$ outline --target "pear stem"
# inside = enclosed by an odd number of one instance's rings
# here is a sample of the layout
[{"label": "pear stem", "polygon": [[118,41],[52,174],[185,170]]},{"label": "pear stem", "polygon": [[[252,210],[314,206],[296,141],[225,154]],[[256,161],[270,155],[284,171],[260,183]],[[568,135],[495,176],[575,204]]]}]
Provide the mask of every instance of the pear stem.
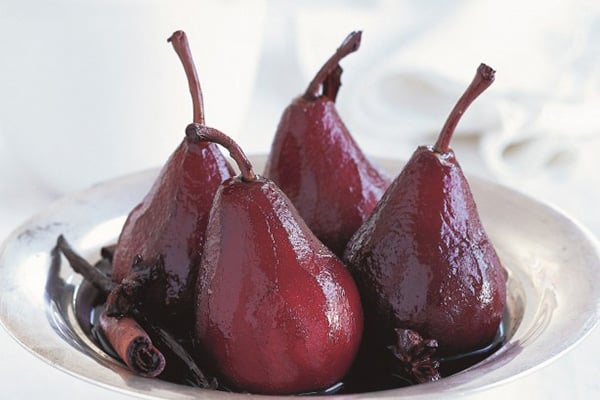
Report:
[{"label": "pear stem", "polygon": [[188,80],[189,88],[193,102],[193,122],[205,125],[203,97],[200,84],[187,38],[186,33],[180,30],[173,33],[171,37],[168,38],[168,42],[172,43],[173,46],[182,63]]},{"label": "pear stem", "polygon": [[341,86],[341,76],[343,71],[339,64],[327,77],[323,83],[323,87],[322,91],[323,95],[332,101],[335,102],[339,89]]},{"label": "pear stem", "polygon": [[362,33],[361,31],[353,31],[346,37],[340,46],[332,56],[326,61],[310,83],[302,98],[310,100],[316,99],[319,95],[319,89],[325,82],[327,78],[331,73],[335,72],[341,59],[345,57],[345,56],[358,50],[360,46]]},{"label": "pear stem", "polygon": [[240,170],[243,180],[249,182],[257,180],[257,177],[253,170],[253,167],[246,155],[236,142],[224,133],[214,128],[208,127],[198,123],[192,123],[187,126],[186,131],[186,136],[193,141],[206,141],[216,143],[224,147],[228,150],[231,157],[237,164]]},{"label": "pear stem", "polygon": [[470,84],[458,101],[449,115],[441,131],[437,141],[433,147],[434,152],[445,153],[449,151],[449,144],[457,125],[465,111],[476,98],[492,84],[495,78],[495,71],[490,67],[482,63],[478,68],[475,76]]}]

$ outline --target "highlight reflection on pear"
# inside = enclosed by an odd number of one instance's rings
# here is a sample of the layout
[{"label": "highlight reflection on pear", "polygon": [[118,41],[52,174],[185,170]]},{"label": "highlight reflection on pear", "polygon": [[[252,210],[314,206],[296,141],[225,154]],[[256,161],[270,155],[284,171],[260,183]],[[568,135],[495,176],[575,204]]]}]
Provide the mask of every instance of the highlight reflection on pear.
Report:
[{"label": "highlight reflection on pear", "polygon": [[256,393],[273,394],[292,394],[325,389],[340,380],[350,368],[359,345],[362,332],[362,308],[354,281],[340,260],[316,238],[303,221],[288,198],[273,182],[255,175],[250,164],[237,145],[218,131],[197,125],[189,125],[188,134],[207,140],[217,141],[227,146],[243,173],[224,182],[217,192],[208,223],[206,244],[198,278],[196,309],[196,337],[211,357],[222,376],[236,387]]}]

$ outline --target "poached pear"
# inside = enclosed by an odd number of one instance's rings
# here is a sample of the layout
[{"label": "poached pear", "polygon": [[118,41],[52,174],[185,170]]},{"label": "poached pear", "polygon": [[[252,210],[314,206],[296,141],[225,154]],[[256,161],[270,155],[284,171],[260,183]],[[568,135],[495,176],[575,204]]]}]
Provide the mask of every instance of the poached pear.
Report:
[{"label": "poached pear", "polygon": [[358,285],[365,313],[365,354],[374,354],[395,343],[396,329],[411,329],[425,338],[438,341],[438,355],[455,355],[483,347],[493,340],[503,316],[506,298],[505,275],[495,250],[483,227],[468,183],[449,143],[458,121],[471,102],[493,82],[495,73],[490,67],[481,63],[473,81],[455,106],[442,130],[437,143],[432,147],[421,146],[414,153],[399,175],[390,186],[372,214],[353,236],[345,251],[344,258]]},{"label": "poached pear", "polygon": [[[166,162],[145,198],[129,214],[120,235],[114,252],[112,277],[116,284],[139,272],[134,269],[140,265],[162,265],[165,269],[140,292],[142,302],[152,313],[176,331],[192,326],[193,292],[197,270],[203,250],[209,211],[217,189],[222,182],[233,175],[233,170],[215,144],[190,140],[186,137]],[[182,62],[187,76],[193,101],[193,122],[204,124],[202,94],[185,33],[177,30],[169,39]]]},{"label": "poached pear", "polygon": [[360,343],[363,323],[362,307],[355,283],[340,259],[318,240],[304,222],[286,195],[271,181],[255,175],[249,162],[235,143],[219,131],[193,123],[187,130],[188,136],[220,143],[227,147],[240,167],[241,176],[230,178],[221,185],[216,193],[207,228],[205,248],[197,280],[196,307],[196,337],[224,379],[239,389],[261,394],[295,394],[325,389],[342,378],[351,366]]},{"label": "poached pear", "polygon": [[337,255],[341,256],[348,240],[368,217],[390,183],[390,179],[365,157],[336,110],[335,103],[342,71],[339,62],[342,58],[358,49],[360,45],[361,31],[351,33],[318,72],[303,95],[297,98],[285,109],[278,126],[264,173],[266,177],[272,180],[284,191],[314,234]]}]

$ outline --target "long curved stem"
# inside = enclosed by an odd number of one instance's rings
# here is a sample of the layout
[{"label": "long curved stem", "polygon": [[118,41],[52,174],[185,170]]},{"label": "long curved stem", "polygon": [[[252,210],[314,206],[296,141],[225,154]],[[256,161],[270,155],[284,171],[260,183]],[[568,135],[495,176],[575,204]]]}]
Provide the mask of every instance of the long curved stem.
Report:
[{"label": "long curved stem", "polygon": [[168,40],[173,46],[182,63],[188,80],[189,88],[193,102],[193,122],[205,125],[203,98],[200,84],[189,46],[186,34],[182,31],[175,31]]},{"label": "long curved stem", "polygon": [[449,150],[449,144],[457,125],[465,111],[476,98],[492,84],[495,78],[495,71],[490,67],[482,63],[478,68],[476,74],[471,83],[455,105],[448,117],[433,148],[434,152],[445,153]]},{"label": "long curved stem", "polygon": [[314,99],[318,97],[319,93],[319,89],[324,83],[328,76],[335,71],[341,59],[345,57],[345,56],[358,50],[361,41],[362,31],[353,31],[346,37],[340,46],[336,51],[324,64],[310,83],[303,96],[306,99]]},{"label": "long curved stem", "polygon": [[244,181],[250,182],[255,181],[257,177],[253,170],[253,167],[246,155],[236,142],[228,136],[219,130],[196,123],[192,123],[187,126],[186,131],[186,135],[190,140],[205,141],[216,143],[224,147],[228,150],[230,155],[238,165]]}]

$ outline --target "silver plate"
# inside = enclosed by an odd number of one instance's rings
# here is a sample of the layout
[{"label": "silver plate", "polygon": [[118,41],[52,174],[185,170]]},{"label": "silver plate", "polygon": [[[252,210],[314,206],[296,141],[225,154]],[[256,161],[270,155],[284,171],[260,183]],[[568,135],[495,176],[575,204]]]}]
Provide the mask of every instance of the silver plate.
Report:
[{"label": "silver plate", "polygon": [[[426,399],[481,390],[511,380],[545,365],[572,347],[591,331],[600,318],[600,249],[593,237],[561,212],[507,188],[471,177],[471,184],[483,222],[508,273],[509,283],[507,332],[509,339],[499,351],[473,367],[434,383],[387,391],[356,395],[352,398],[395,398],[419,395]],[[11,235],[0,248],[0,319],[6,330],[27,349],[48,363],[74,376],[127,394],[156,399],[240,398],[248,396],[197,389],[132,375],[96,345],[78,319],[77,312],[86,305],[78,304],[77,292],[82,289],[81,278],[71,270],[66,261],[52,252],[58,235],[63,233],[75,248],[92,261],[98,260],[99,247],[115,242],[126,215],[148,190],[157,172],[153,170],[132,175],[97,185],[85,191],[62,199],[31,219]],[[401,162],[381,161],[393,174],[400,170]],[[261,172],[265,157],[253,157],[256,169]]]}]

